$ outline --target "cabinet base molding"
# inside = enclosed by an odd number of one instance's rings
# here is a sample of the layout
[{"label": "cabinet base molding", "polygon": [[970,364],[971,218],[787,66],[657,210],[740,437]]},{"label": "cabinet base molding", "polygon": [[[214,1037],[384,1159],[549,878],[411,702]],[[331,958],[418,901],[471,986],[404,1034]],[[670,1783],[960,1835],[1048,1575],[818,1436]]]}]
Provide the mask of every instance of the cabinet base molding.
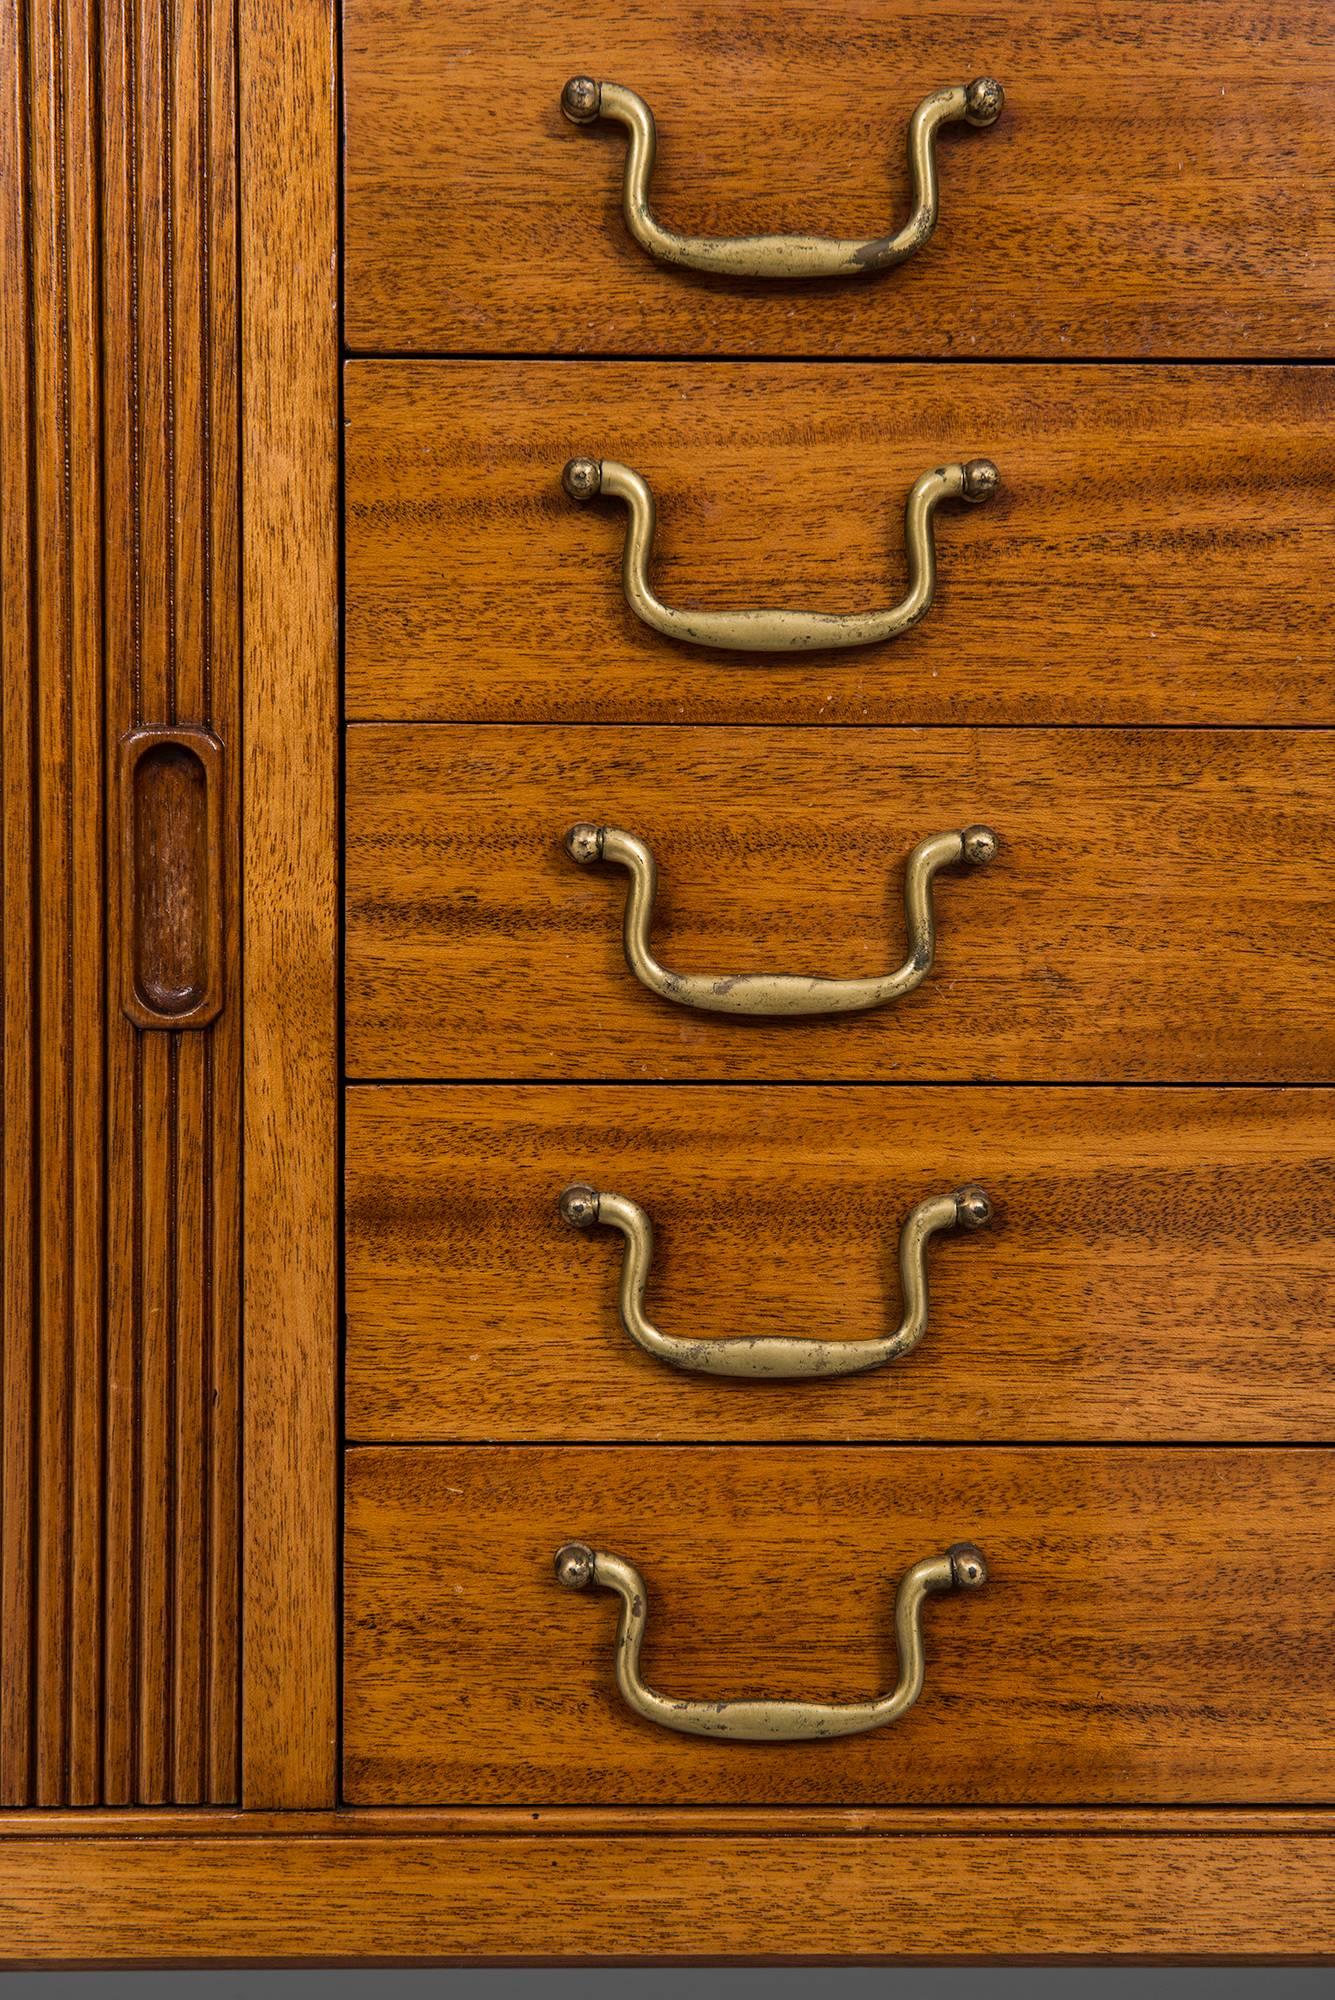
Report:
[{"label": "cabinet base molding", "polygon": [[1335,1813],[1243,1811],[1129,1812],[524,1812],[510,1811],[244,1813],[178,1810],[0,1815],[5,1891],[0,1901],[0,1965],[400,1962],[857,1961],[871,1962],[1145,1960],[1318,1963],[1335,1959]]}]

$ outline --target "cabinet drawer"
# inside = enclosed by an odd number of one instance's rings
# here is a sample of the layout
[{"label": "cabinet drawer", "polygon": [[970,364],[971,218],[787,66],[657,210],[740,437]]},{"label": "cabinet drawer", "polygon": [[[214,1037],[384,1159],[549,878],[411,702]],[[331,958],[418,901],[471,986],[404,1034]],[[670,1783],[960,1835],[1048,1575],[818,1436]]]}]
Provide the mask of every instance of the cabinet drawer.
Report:
[{"label": "cabinet drawer", "polygon": [[[476,1448],[357,1449],[347,1459],[345,1782],[350,1803],[667,1801],[1016,1804],[1329,1803],[1335,1786],[1335,1451],[1183,1449]],[[566,1595],[553,1580],[553,1550],[572,1536],[631,1561],[642,1571],[650,1604],[642,1671],[657,1690],[689,1699],[759,1696],[821,1702],[859,1700],[895,1684],[894,1588],[905,1567],[966,1537],[986,1553],[989,1583],[928,1601],[924,1691],[901,1721],[842,1741],[777,1744],[699,1740],[644,1722],[619,1700],[613,1678],[615,1601],[603,1591]]]},{"label": "cabinet drawer", "polygon": [[[1335,1434],[1335,1167],[1330,1159],[1335,1097],[1330,1091],[623,1087],[558,1086],[354,1088],[347,1101],[347,1432],[356,1440],[1119,1439],[1323,1440]],[[610,1227],[580,1235],[558,1219],[555,1197],[571,1181],[586,1181],[640,1204],[655,1229],[647,1312],[669,1337],[802,1336],[849,1343],[889,1333],[901,1320],[896,1248],[902,1222],[923,1198],[981,1181],[996,1209],[989,1228],[944,1234],[928,1247],[928,1325],[919,1345],[870,1374],[825,1381],[724,1380],[645,1352],[621,1328],[617,1300],[625,1246]]]},{"label": "cabinet drawer", "polygon": [[[443,9],[397,0],[348,0],[345,9],[347,331],[355,349],[1138,355],[1313,355],[1332,350],[1335,219],[1328,193],[1329,133],[1335,118],[1335,26],[1325,0],[1280,0],[1259,25],[1255,6],[1159,0],[1091,7],[1086,0],[922,8],[908,0],[843,0],[817,8],[750,0],[726,16],[684,5],[638,10],[605,0],[572,11],[557,0],[458,0]],[[563,83],[577,72],[629,86],[647,101],[659,126],[651,205],[666,227],[705,236],[780,231],[875,239],[900,226],[910,207],[904,133],[920,98],[985,72],[1004,84],[1007,106],[991,130],[948,127],[940,137],[940,219],[933,238],[893,271],[802,284],[719,278],[657,264],[628,236],[620,213],[626,134],[605,122],[577,130],[558,108]]]},{"label": "cabinet drawer", "polygon": [[[1306,723],[1335,721],[1335,689],[1324,584],[1335,556],[1335,387],[1322,369],[827,366],[508,363],[352,364],[347,373],[347,677],[350,714],[365,719],[455,720]],[[988,456],[1000,466],[1001,490],[984,506],[944,505],[933,523],[939,574],[932,609],[903,637],[837,652],[736,654],[682,643],[644,625],[627,606],[619,576],[627,513],[613,500],[580,509],[561,490],[562,465],[582,453],[626,463],[649,482],[659,509],[650,578],[669,606],[723,610],[758,604],[809,611],[867,611],[898,603],[906,588],[905,501],[916,479],[942,462]]]},{"label": "cabinet drawer", "polygon": [[[1319,732],[597,729],[363,726],[349,731],[347,782],[347,1063],[355,1077],[1128,1081],[1320,1081],[1331,1077],[1335,1023],[1329,1001],[1331,738]],[[651,940],[664,965],[716,978],[784,970],[873,978],[905,958],[904,857],[922,837],[987,821],[1003,842],[991,866],[938,876],[936,968],[895,1005],[833,1019],[755,1020],[675,1005],[640,985],[622,958],[626,873],[608,864],[578,868],[563,848],[564,832],[579,821],[623,827],[651,845],[662,875]]]}]

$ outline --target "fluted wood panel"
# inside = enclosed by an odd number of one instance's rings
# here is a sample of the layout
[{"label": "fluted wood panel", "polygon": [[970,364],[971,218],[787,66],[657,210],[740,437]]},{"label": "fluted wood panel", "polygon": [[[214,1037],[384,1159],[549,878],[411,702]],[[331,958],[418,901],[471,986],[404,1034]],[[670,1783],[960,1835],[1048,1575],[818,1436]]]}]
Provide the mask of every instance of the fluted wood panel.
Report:
[{"label": "fluted wood panel", "polygon": [[0,1801],[13,1804],[233,1801],[238,1783],[239,1198],[240,1046],[235,796],[224,797],[226,917],[223,1012],[206,1031],[140,1032],[121,1011],[112,866],[116,743],[136,725],[207,723],[224,744],[224,783],[235,787],[239,745],[236,77],[234,13],[222,0],[5,0],[0,28],[0,250],[6,323],[2,389],[4,934],[3,1617],[0,1627]]}]

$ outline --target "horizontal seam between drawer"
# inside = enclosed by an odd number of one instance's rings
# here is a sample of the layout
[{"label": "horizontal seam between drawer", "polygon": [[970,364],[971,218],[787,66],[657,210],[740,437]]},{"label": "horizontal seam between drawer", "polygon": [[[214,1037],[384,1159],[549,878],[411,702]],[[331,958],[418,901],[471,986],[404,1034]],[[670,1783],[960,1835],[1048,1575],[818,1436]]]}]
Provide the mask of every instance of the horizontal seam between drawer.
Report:
[{"label": "horizontal seam between drawer", "polygon": [[764,366],[823,367],[849,369],[864,367],[903,367],[961,369],[985,367],[1058,368],[1252,368],[1327,368],[1335,365],[1335,352],[1312,355],[1241,354],[1176,356],[1170,355],[975,354],[952,356],[935,354],[697,352],[643,350],[574,352],[543,350],[345,348],[341,358],[346,362],[410,364],[445,363],[548,363],[574,367],[591,365]]},{"label": "horizontal seam between drawer", "polygon": [[561,1451],[601,1450],[679,1452],[725,1450],[755,1452],[792,1450],[860,1452],[919,1451],[1013,1452],[1017,1451],[1088,1452],[1301,1452],[1316,1453],[1335,1451],[1335,1437],[1311,1439],[1170,1439],[978,1438],[808,1438],[796,1434],[767,1439],[739,1438],[670,1439],[529,1437],[464,1439],[426,1434],[410,1438],[342,1437],[343,1451],[384,1450]]}]

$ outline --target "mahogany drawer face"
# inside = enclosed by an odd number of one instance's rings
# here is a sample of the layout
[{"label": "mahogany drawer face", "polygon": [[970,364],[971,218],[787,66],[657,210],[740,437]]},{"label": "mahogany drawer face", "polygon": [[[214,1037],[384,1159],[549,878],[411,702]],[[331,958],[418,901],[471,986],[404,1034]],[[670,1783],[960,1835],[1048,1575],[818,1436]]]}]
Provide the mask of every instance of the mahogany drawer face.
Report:
[{"label": "mahogany drawer face", "polygon": [[[1329,1157],[1335,1098],[1330,1091],[621,1087],[355,1087],[347,1098],[347,1434],[355,1441],[937,1440],[1323,1440],[1335,1433],[1335,1174]],[[928,1249],[929,1319],[920,1345],[871,1374],[830,1381],[736,1381],[683,1370],[637,1347],[617,1318],[623,1241],[610,1227],[577,1233],[557,1218],[558,1191],[580,1180],[638,1202],[655,1228],[648,1315],[666,1333],[707,1339],[748,1333],[852,1341],[889,1333],[901,1318],[896,1246],[902,1221],[922,1198],[980,1181],[995,1203],[990,1227],[940,1235]]]},{"label": "mahogany drawer face", "polygon": [[[357,1078],[745,1079],[1321,1082],[1331,1077],[1335,1038],[1328,982],[1334,916],[1328,863],[1331,738],[1321,732],[601,729],[362,726],[349,731],[347,774],[347,1066]],[[905,958],[904,857],[921,838],[981,821],[998,829],[1002,846],[990,866],[938,876],[936,966],[913,992],[886,1008],[837,1018],[757,1021],[675,1005],[638,984],[622,957],[623,869],[571,861],[562,837],[578,821],[626,828],[653,848],[662,877],[652,942],[664,967],[718,976],[782,970],[872,978]]]},{"label": "mahogany drawer face", "polygon": [[[354,1449],[347,1457],[345,1785],[351,1804],[628,1802],[1082,1804],[1324,1804],[1335,1798],[1335,1541],[1317,1529],[1335,1504],[1335,1451],[1307,1450],[683,1448],[643,1447]],[[967,1536],[984,1550],[992,1573],[984,1588],[931,1598],[925,1610],[926,1681],[906,1717],[861,1737],[780,1745],[699,1740],[644,1722],[619,1701],[613,1677],[615,1600],[602,1590],[565,1594],[553,1580],[553,1550],[572,1536],[636,1564],[649,1592],[644,1678],[669,1697],[849,1701],[880,1693],[896,1681],[891,1605],[903,1569]]]},{"label": "mahogany drawer face", "polygon": [[[403,0],[345,0],[346,338],[363,350],[1143,356],[1320,355],[1335,341],[1335,213],[1329,200],[1329,134],[1335,119],[1335,26],[1326,0],[1295,0],[1265,16],[1238,0],[1091,8],[1086,0],[921,7],[912,0],[837,0],[817,8],[748,0],[722,22],[711,9],[594,0],[575,11],[554,0],[463,0],[427,8]],[[910,208],[904,134],[911,109],[932,91],[989,73],[1004,84],[1007,106],[991,130],[950,127],[940,136],[940,220],[933,239],[891,272],[807,284],[720,279],[658,265],[627,235],[620,209],[626,133],[605,123],[577,130],[558,109],[563,83],[577,73],[626,85],[646,99],[659,125],[651,204],[667,227],[708,236],[783,231],[875,239],[898,227]]]},{"label": "mahogany drawer face", "polygon": [[[1299,724],[1335,722],[1327,579],[1335,559],[1335,386],[1321,369],[708,365],[520,362],[349,365],[346,376],[348,704],[353,718],[434,720]],[[619,576],[627,513],[611,499],[579,508],[562,491],[561,467],[581,453],[624,462],[650,482],[659,511],[650,578],[668,605],[718,610],[754,604],[845,613],[896,604],[905,590],[905,499],[919,475],[945,461],[991,457],[1002,487],[986,505],[947,504],[936,516],[937,595],[924,620],[901,638],[839,652],[740,655],[681,643],[649,628],[627,606]]]}]

